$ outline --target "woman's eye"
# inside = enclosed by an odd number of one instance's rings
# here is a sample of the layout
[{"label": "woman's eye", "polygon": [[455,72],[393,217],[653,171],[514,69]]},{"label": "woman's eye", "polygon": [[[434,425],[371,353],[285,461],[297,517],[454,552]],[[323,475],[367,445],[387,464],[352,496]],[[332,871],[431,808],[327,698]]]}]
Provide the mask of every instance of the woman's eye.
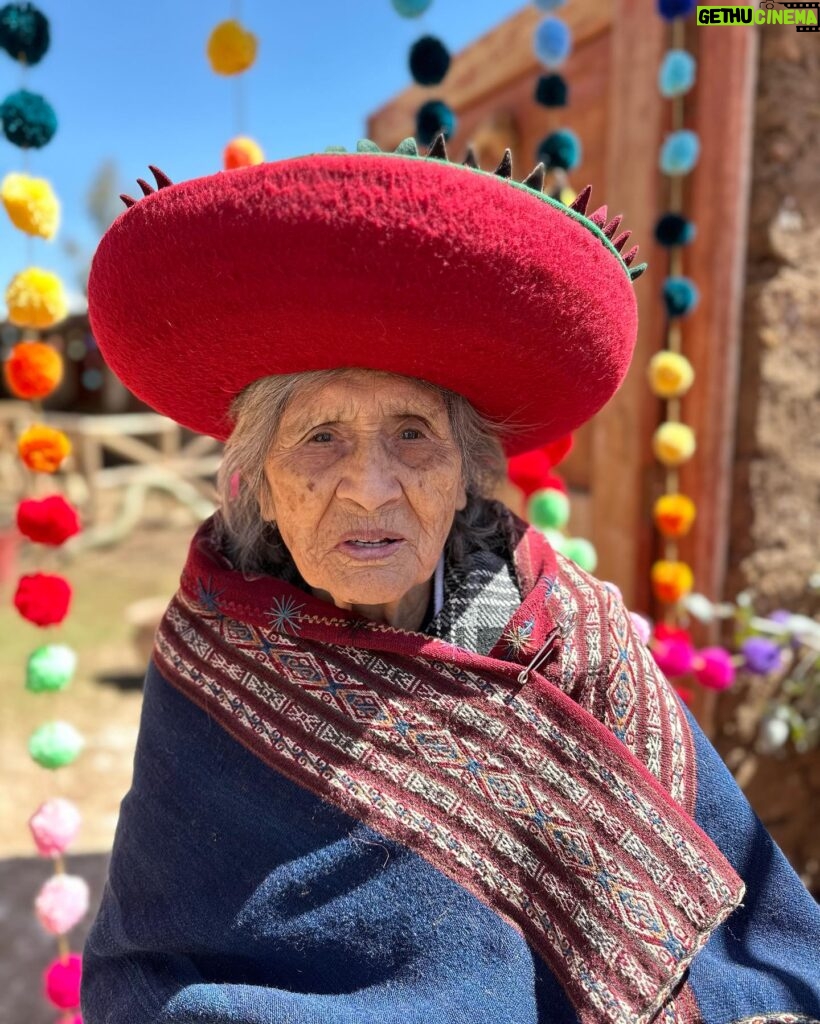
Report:
[{"label": "woman's eye", "polygon": [[330,432],[325,431],[321,431],[311,436],[310,441],[317,443],[326,443],[332,440],[332,436]]},{"label": "woman's eye", "polygon": [[419,439],[423,436],[421,431],[414,428],[406,428],[401,433],[401,438],[404,440],[415,440]]}]

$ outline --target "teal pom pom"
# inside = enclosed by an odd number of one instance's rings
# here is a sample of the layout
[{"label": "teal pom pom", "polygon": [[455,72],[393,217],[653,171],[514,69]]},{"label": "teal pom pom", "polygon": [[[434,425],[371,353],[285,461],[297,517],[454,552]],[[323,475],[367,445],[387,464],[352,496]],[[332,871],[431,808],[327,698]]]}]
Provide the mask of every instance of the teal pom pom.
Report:
[{"label": "teal pom pom", "polygon": [[658,78],[659,90],[664,97],[669,98],[683,95],[691,89],[695,82],[696,62],[693,56],[685,50],[670,50],[666,54],[660,68]]},{"label": "teal pom pom", "polygon": [[429,7],[433,0],[392,0],[393,7],[400,16],[407,18],[414,18],[423,14]]},{"label": "teal pom pom", "polygon": [[568,100],[568,87],[564,78],[559,74],[541,75],[536,85],[535,96],[535,101],[543,106],[551,108],[567,106]]},{"label": "teal pom pom", "polygon": [[534,47],[535,53],[541,63],[548,68],[556,68],[563,64],[571,51],[572,45],[572,36],[567,24],[558,18],[549,16],[542,21],[537,27],[534,38]]},{"label": "teal pom pom", "polygon": [[4,49],[14,60],[22,60],[28,66],[37,64],[48,50],[50,43],[50,31],[48,19],[30,3],[9,3],[0,10],[0,48]]},{"label": "teal pom pom", "polygon": [[663,173],[672,176],[680,176],[689,173],[698,161],[700,145],[698,135],[692,131],[686,129],[673,132],[666,138],[661,149],[660,158],[660,167]]},{"label": "teal pom pom", "polygon": [[568,523],[570,514],[570,504],[568,498],[562,491],[551,488],[537,490],[530,497],[527,504],[527,518],[532,524],[540,529],[561,529]]},{"label": "teal pom pom", "polygon": [[550,12],[558,9],[564,6],[567,0],[533,0],[535,7],[544,12]]},{"label": "teal pom pom", "polygon": [[76,653],[65,644],[47,644],[36,649],[28,658],[26,674],[26,689],[33,693],[61,691],[67,687],[75,671],[77,660]]},{"label": "teal pom pom", "polygon": [[544,163],[546,169],[561,168],[568,171],[574,168],[581,162],[581,144],[576,134],[567,128],[552,133],[543,140],[538,147],[536,159]]},{"label": "teal pom pom", "polygon": [[440,83],[445,77],[449,68],[451,59],[449,51],[440,40],[432,36],[427,35],[420,38],[411,48],[409,58],[409,65],[412,77],[419,84],[427,86]]},{"label": "teal pom pom", "polygon": [[685,316],[697,306],[699,299],[699,293],[695,284],[691,279],[681,276],[669,276],[663,284],[663,297],[669,317],[673,318]]},{"label": "teal pom pom", "polygon": [[417,136],[424,145],[430,145],[439,132],[443,132],[446,140],[454,134],[457,121],[456,116],[449,106],[440,100],[430,100],[419,108],[416,117]]},{"label": "teal pom pom", "polygon": [[581,538],[566,538],[563,545],[562,554],[573,561],[582,569],[592,574],[595,570],[597,565],[597,553],[593,545],[588,540]]},{"label": "teal pom pom", "polygon": [[57,129],[57,119],[53,107],[41,96],[25,90],[21,90],[8,96],[0,106],[0,120],[3,132],[8,141],[21,148],[41,148],[51,140]]},{"label": "teal pom pom", "polygon": [[30,737],[28,747],[31,758],[42,767],[52,769],[63,767],[73,762],[83,749],[85,744],[82,736],[71,724],[61,721],[53,721],[40,726]]},{"label": "teal pom pom", "polygon": [[671,21],[679,17],[686,17],[694,12],[696,5],[696,0],[658,0],[657,5],[657,9],[660,16],[667,20]]},{"label": "teal pom pom", "polygon": [[695,225],[685,217],[679,214],[670,212],[663,215],[655,225],[655,237],[659,244],[665,247],[683,246],[689,244],[694,238],[696,234]]}]

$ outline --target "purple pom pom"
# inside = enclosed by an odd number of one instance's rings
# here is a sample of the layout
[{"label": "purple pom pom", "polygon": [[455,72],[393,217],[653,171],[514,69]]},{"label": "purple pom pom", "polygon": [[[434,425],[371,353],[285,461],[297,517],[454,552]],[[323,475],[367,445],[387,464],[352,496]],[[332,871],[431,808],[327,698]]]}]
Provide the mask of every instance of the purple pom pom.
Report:
[{"label": "purple pom pom", "polygon": [[781,649],[775,642],[764,637],[755,636],[747,639],[740,648],[745,660],[745,667],[753,673],[760,675],[766,675],[778,667],[781,661]]}]

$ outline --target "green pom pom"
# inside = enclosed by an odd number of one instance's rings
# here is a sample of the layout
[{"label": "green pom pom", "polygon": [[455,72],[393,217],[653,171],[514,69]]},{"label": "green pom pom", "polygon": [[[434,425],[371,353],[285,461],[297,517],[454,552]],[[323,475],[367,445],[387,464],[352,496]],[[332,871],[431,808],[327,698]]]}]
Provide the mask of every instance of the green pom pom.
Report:
[{"label": "green pom pom", "polygon": [[554,550],[563,553],[563,548],[567,537],[559,530],[547,527],[540,530]]},{"label": "green pom pom", "polygon": [[527,517],[532,524],[541,529],[547,528],[562,529],[568,522],[570,514],[570,504],[568,498],[561,491],[554,489],[543,489],[533,493],[530,497],[527,508]]},{"label": "green pom pom", "polygon": [[55,769],[72,763],[83,749],[85,742],[79,732],[71,724],[61,721],[46,723],[38,728],[29,739],[29,752],[33,760],[44,768]]},{"label": "green pom pom", "polygon": [[61,691],[67,687],[75,671],[77,659],[76,653],[67,645],[59,644],[47,644],[36,649],[29,657],[27,664],[26,689],[33,693]]},{"label": "green pom pom", "polygon": [[595,548],[588,540],[581,538],[566,538],[564,544],[562,553],[573,561],[584,570],[591,573],[594,572],[597,565],[597,554]]},{"label": "green pom pom", "polygon": [[359,153],[380,153],[382,152],[379,146],[371,140],[367,139],[361,139],[357,141],[356,150]]}]

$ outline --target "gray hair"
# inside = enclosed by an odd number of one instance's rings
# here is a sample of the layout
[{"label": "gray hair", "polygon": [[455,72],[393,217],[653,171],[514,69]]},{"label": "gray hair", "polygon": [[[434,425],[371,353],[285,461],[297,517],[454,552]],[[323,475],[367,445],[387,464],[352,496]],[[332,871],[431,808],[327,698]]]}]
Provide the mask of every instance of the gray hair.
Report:
[{"label": "gray hair", "polygon": [[[351,374],[354,370],[342,368],[263,377],[246,386],[232,401],[229,413],[233,427],[216,477],[220,506],[214,516],[215,530],[225,552],[241,572],[279,575],[291,562],[276,525],[263,517],[260,499],[268,485],[263,469],[284,412],[296,393],[307,387],[318,387]],[[507,428],[482,416],[464,396],[430,383],[412,379],[443,397],[455,443],[460,451],[467,502],[465,509],[456,513],[446,548],[448,559],[457,564],[463,562],[469,549],[491,549],[497,541],[499,504],[489,498],[506,473],[506,463],[500,439]]]}]

